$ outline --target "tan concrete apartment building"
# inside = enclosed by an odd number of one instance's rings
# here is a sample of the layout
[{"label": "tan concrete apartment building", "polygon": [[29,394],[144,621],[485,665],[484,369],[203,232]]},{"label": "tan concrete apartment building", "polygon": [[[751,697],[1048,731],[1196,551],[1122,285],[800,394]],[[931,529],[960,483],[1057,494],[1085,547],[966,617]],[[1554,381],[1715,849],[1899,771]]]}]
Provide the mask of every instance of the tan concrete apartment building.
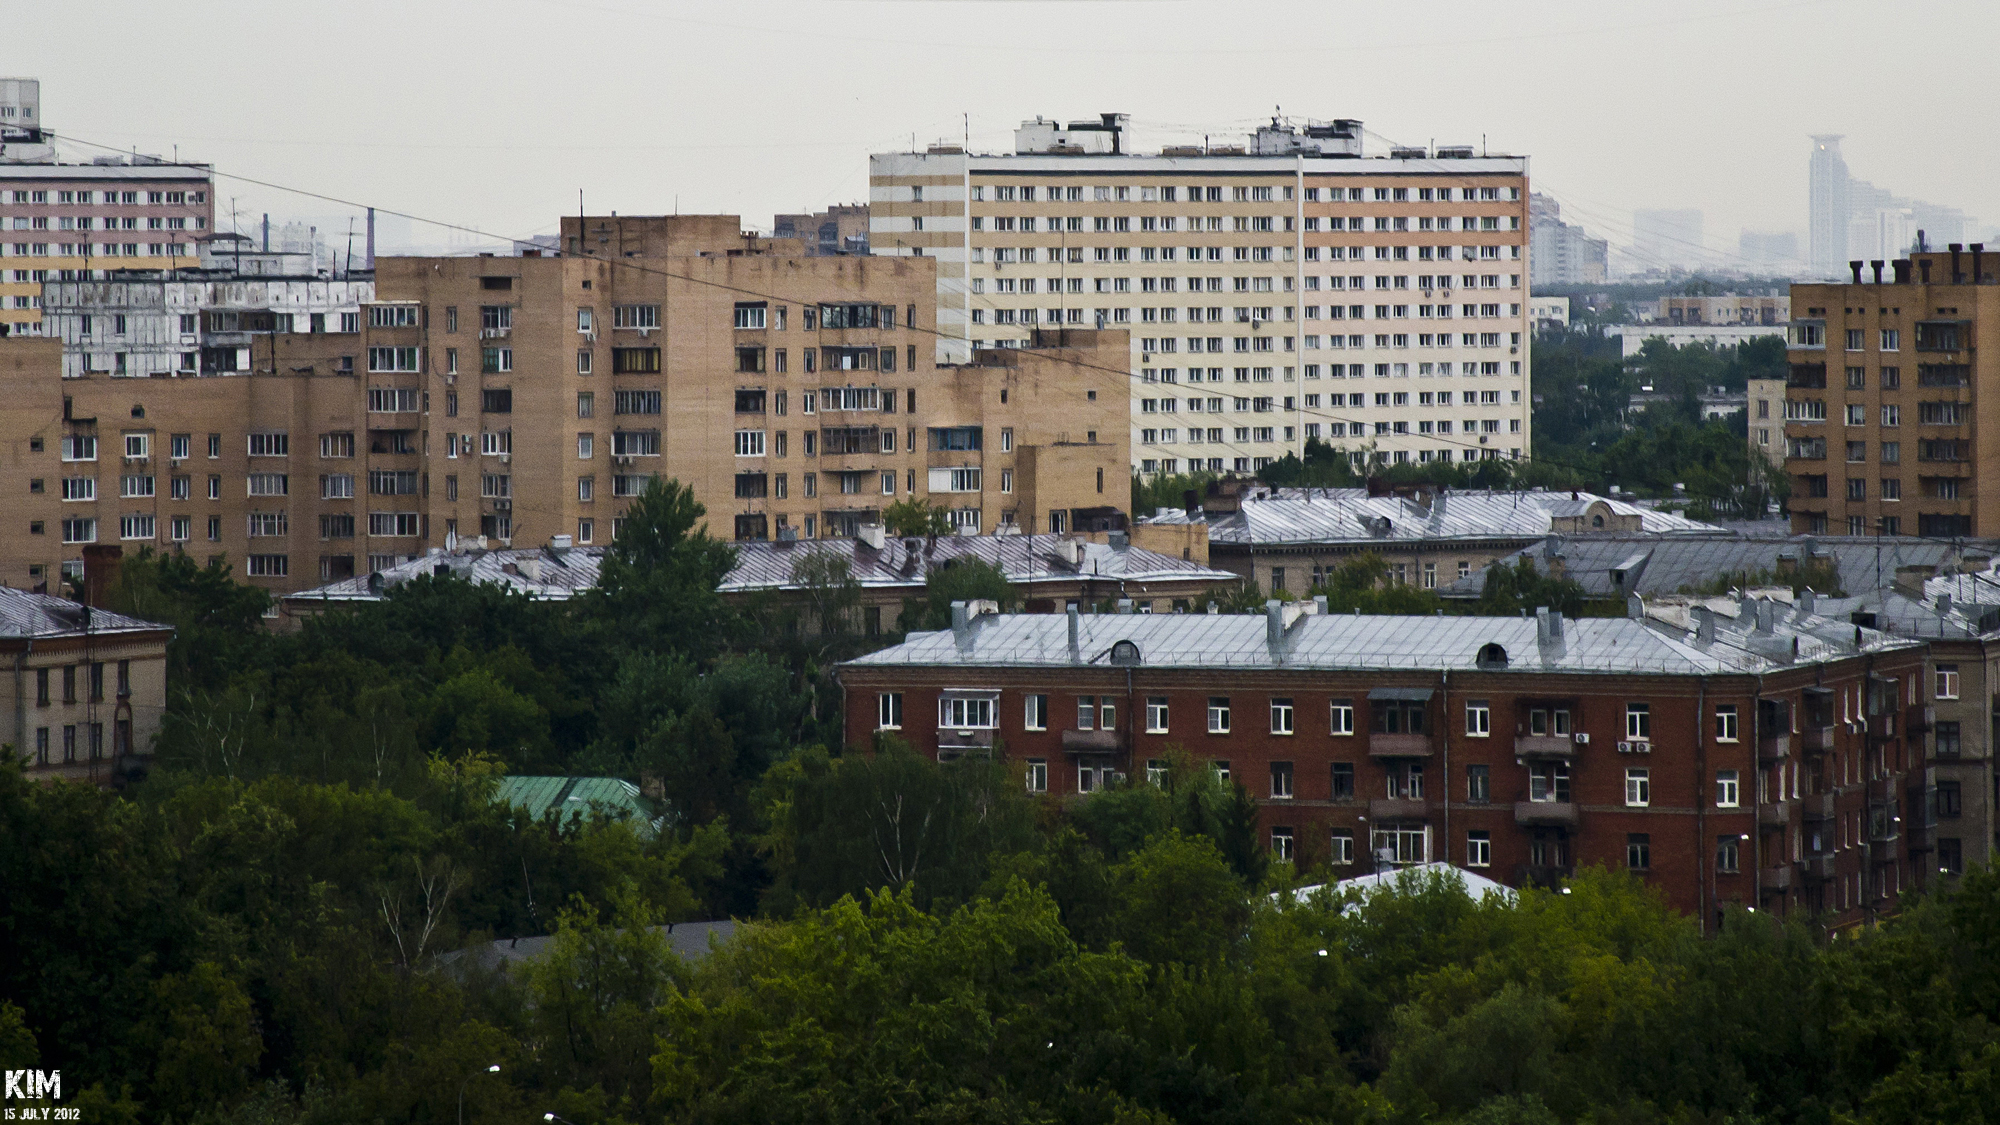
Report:
[{"label": "tan concrete apartment building", "polygon": [[1748,379],[1746,391],[1747,415],[1747,439],[1751,454],[1774,470],[1782,471],[1785,457],[1784,419],[1785,415],[1786,379]]},{"label": "tan concrete apartment building", "polygon": [[0,587],[0,655],[13,667],[13,674],[0,679],[0,708],[7,717],[5,738],[31,778],[109,784],[128,778],[150,761],[166,700],[166,651],[172,628],[81,605],[62,598]]},{"label": "tan concrete apartment building", "polygon": [[2000,492],[1978,484],[2000,475],[2000,446],[1989,437],[2000,427],[2000,399],[1981,395],[1978,388],[2000,385],[2000,353],[1976,348],[1981,332],[2000,329],[2000,262],[1980,246],[1953,246],[1947,251],[1914,254],[1910,259],[1851,263],[1852,282],[1793,285],[1785,416],[1786,470],[1794,478],[1790,508],[1796,533],[1986,538],[2000,535]]},{"label": "tan concrete apartment building", "polygon": [[1785,296],[1731,294],[1718,296],[1672,296],[1659,298],[1656,322],[1669,325],[1764,326],[1782,326],[1790,320],[1790,299]]},{"label": "tan concrete apartment building", "polygon": [[1070,530],[1123,520],[1127,460],[1122,333],[1053,333],[1046,348],[980,352],[969,364],[937,365],[931,350],[935,262],[854,257],[779,257],[741,235],[735,217],[606,221],[603,251],[560,257],[379,258],[376,299],[348,332],[262,334],[248,345],[249,366],[227,375],[135,379],[99,372],[63,379],[57,339],[0,341],[0,446],[19,485],[0,499],[0,518],[12,532],[0,554],[0,583],[57,590],[61,572],[80,570],[84,545],[115,542],[223,558],[254,583],[282,593],[381,569],[462,539],[608,543],[628,502],[656,475],[682,480],[710,510],[710,528],[725,539],[849,536],[896,500],[916,494],[948,509],[962,532]]},{"label": "tan concrete apartment building", "polygon": [[1359,121],[1262,127],[1244,143],[1135,153],[1126,115],[1107,114],[1098,121],[1023,123],[1012,154],[968,154],[954,145],[871,157],[871,245],[874,255],[937,258],[941,357],[1012,344],[1053,323],[1130,331],[1132,467],[1143,473],[1201,470],[1251,472],[1316,438],[1385,463],[1525,456],[1530,447],[1527,160],[1516,156],[1476,156],[1471,148],[1399,149],[1364,158]]}]

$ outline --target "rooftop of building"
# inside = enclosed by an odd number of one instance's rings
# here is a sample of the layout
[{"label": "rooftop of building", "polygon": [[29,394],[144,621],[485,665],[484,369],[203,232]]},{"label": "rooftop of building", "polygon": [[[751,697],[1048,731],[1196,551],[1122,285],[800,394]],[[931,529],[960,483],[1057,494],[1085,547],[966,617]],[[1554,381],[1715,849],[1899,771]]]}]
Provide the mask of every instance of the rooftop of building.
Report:
[{"label": "rooftop of building", "polygon": [[468,545],[450,550],[439,550],[383,569],[284,596],[288,604],[323,602],[363,602],[380,600],[391,588],[423,576],[453,576],[477,584],[493,584],[537,598],[563,601],[595,585],[606,547],[557,545],[516,548],[485,548]]},{"label": "rooftop of building", "polygon": [[1241,580],[1237,575],[1134,546],[1112,546],[1061,535],[1043,534],[1006,536],[874,537],[737,543],[738,561],[721,588],[726,594],[795,588],[794,569],[807,558],[836,557],[846,561],[854,579],[865,589],[921,587],[930,571],[946,568],[965,560],[977,560],[1000,568],[1011,583],[1092,580],[1112,582],[1187,582],[1233,584]]},{"label": "rooftop of building", "polygon": [[650,839],[657,835],[665,820],[664,814],[653,801],[643,796],[638,786],[619,778],[572,776],[507,776],[501,778],[495,792],[495,800],[521,809],[538,822],[552,812],[565,824],[573,820],[586,820],[597,813],[628,821],[641,836]]},{"label": "rooftop of building", "polygon": [[[1204,137],[1202,144],[1164,144],[1156,154],[1136,150],[1130,114],[1105,112],[1092,119],[1062,121],[1038,116],[1019,124],[1012,153],[973,153],[975,159],[1108,157],[1146,163],[1224,158],[1240,161],[1263,159],[1274,164],[1299,158],[1362,161],[1368,134],[1358,119],[1323,120],[1273,117],[1269,123],[1232,139]],[[1394,162],[1367,169],[1373,171],[1525,171],[1525,157],[1481,152],[1472,145],[1396,145],[1377,136],[1373,161]],[[966,152],[963,144],[940,140],[921,153],[879,154],[883,156],[960,156]]]},{"label": "rooftop of building", "polygon": [[41,639],[69,636],[140,633],[154,631],[171,631],[171,626],[147,621],[88,606],[60,597],[0,586],[0,639]]},{"label": "rooftop of building", "polygon": [[132,162],[98,163],[19,163],[0,161],[0,179],[15,180],[154,180],[207,181],[212,178],[213,166],[208,164],[178,163],[151,158],[141,158]]},{"label": "rooftop of building", "polygon": [[[1587,598],[1675,595],[1727,576],[1768,576],[1775,580],[1810,561],[1833,567],[1842,593],[1853,595],[1892,586],[1900,568],[1928,568],[1927,575],[1956,570],[1969,563],[1978,569],[2000,554],[2000,543],[1989,541],[1950,542],[1902,537],[1857,537],[1793,536],[1778,538],[1608,536],[1549,536],[1503,562],[1524,558],[1545,574],[1556,564],[1564,577],[1580,583]],[[1439,589],[1445,598],[1477,598],[1484,586],[1484,574],[1475,574]]]},{"label": "rooftop of building", "polygon": [[1404,495],[1373,495],[1365,488],[1274,488],[1252,485],[1234,498],[1235,510],[1205,510],[1198,516],[1182,509],[1166,509],[1140,522],[1166,524],[1207,521],[1211,546],[1239,545],[1247,547],[1368,542],[1399,543],[1539,538],[1559,529],[1555,521],[1582,521],[1586,526],[1601,518],[1607,527],[1633,529],[1649,537],[1723,536],[1725,529],[1668,512],[1586,492],[1426,490]]},{"label": "rooftop of building", "polygon": [[1643,617],[1563,619],[1560,614],[1496,618],[1329,615],[1317,612],[1315,603],[1273,603],[1261,614],[979,614],[948,630],[911,634],[903,643],[850,661],[851,668],[1054,668],[1139,666],[1204,671],[1405,671],[1418,673],[1498,671],[1592,674],[1644,673],[1689,675],[1774,673],[1792,667],[1906,648],[1918,643],[1771,599],[1671,598],[1643,603]]}]

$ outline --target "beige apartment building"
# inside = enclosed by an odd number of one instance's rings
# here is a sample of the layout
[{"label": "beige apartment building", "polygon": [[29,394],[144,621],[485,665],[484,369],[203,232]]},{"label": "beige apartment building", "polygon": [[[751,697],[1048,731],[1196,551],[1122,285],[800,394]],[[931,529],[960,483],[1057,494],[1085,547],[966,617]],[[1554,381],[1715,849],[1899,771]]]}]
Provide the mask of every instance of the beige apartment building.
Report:
[{"label": "beige apartment building", "polygon": [[1364,155],[1359,121],[1266,126],[1240,143],[1134,152],[1128,117],[1110,113],[1093,122],[1024,122],[1012,154],[970,154],[952,145],[871,157],[870,242],[875,256],[937,258],[940,357],[1014,345],[1053,324],[1128,330],[1132,468],[1147,474],[1195,470],[1252,472],[1317,438],[1343,448],[1357,463],[1519,458],[1530,449],[1527,159],[1450,146]]},{"label": "beige apartment building", "polygon": [[1795,532],[1858,535],[1916,535],[1940,538],[2000,536],[2000,491],[1979,485],[2000,475],[2000,447],[1991,436],[2000,426],[2000,397],[1980,395],[1979,388],[2000,385],[2000,355],[1977,347],[1982,332],[2000,330],[2000,263],[1980,245],[1953,245],[1946,251],[1914,254],[1908,259],[1851,263],[1851,282],[1793,285],[1785,416],[1786,470],[1794,478],[1790,507]]},{"label": "beige apartment building", "polygon": [[460,540],[608,543],[624,509],[655,475],[683,481],[708,508],[713,533],[744,540],[852,535],[900,498],[916,495],[946,508],[960,533],[1071,530],[1123,521],[1128,460],[1122,332],[1075,331],[943,366],[934,359],[934,261],[777,255],[790,244],[744,237],[734,216],[565,221],[570,253],[559,257],[381,258],[375,298],[347,332],[264,333],[247,345],[248,365],[231,373],[137,379],[96,371],[64,379],[57,339],[1,340],[0,446],[23,487],[0,500],[0,518],[16,530],[0,553],[0,583],[53,589],[93,542],[175,549],[226,560],[251,581],[280,593],[383,569]]},{"label": "beige apartment building", "polygon": [[0,587],[0,651],[15,673],[0,679],[0,708],[10,718],[4,739],[32,779],[115,784],[139,775],[151,760],[166,700],[166,651],[172,628],[89,607],[61,597]]},{"label": "beige apartment building", "polygon": [[1783,326],[1790,320],[1790,298],[1785,296],[1732,294],[1719,296],[1673,296],[1659,298],[1656,323],[1691,326]]},{"label": "beige apartment building", "polygon": [[1747,439],[1751,455],[1759,459],[1772,470],[1783,472],[1785,453],[1784,418],[1787,380],[1775,379],[1750,379],[1746,381]]}]

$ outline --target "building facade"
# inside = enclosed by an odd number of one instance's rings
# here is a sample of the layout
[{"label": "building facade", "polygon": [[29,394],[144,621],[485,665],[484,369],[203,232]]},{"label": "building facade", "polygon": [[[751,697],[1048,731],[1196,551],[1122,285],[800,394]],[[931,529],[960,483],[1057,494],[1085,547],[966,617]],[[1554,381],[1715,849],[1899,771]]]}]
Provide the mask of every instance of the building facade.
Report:
[{"label": "building facade", "polygon": [[1783,471],[1785,445],[1784,422],[1786,381],[1777,379],[1748,379],[1747,384],[1747,441],[1752,455],[1771,469]]},{"label": "building facade", "polygon": [[1671,296],[1659,298],[1656,323],[1677,326],[1750,326],[1783,327],[1790,321],[1790,301],[1787,295],[1730,295],[1718,296]]},{"label": "building facade", "polygon": [[1608,240],[1591,238],[1583,226],[1562,221],[1560,204],[1554,198],[1534,193],[1530,200],[1531,280],[1534,287],[1594,284],[1602,284],[1607,278],[1609,253]]},{"label": "building facade", "polygon": [[1023,123],[1012,154],[976,155],[951,146],[871,157],[870,238],[874,255],[936,258],[941,357],[1015,343],[1055,323],[1130,331],[1132,468],[1142,473],[1251,472],[1316,438],[1345,448],[1358,463],[1521,457],[1529,448],[1527,159],[1476,155],[1470,148],[1404,149],[1364,158],[1359,121],[1262,127],[1244,143],[1135,153],[1124,114],[1095,121]]},{"label": "building facade", "polygon": [[1790,508],[1795,532],[1858,535],[1915,535],[1940,538],[2000,536],[2000,495],[1980,484],[2000,474],[2000,446],[1985,436],[2000,426],[2000,402],[1978,390],[2000,384],[2000,355],[1976,347],[1981,333],[2000,327],[2000,261],[1980,247],[1954,247],[1890,262],[1852,262],[1849,283],[1793,285],[1786,406],[1786,471],[1794,477]]},{"label": "building facade", "polygon": [[1103,359],[1126,354],[1124,334],[1080,330],[945,366],[932,359],[932,261],[770,256],[730,216],[620,221],[619,249],[573,255],[380,260],[375,300],[355,315],[316,321],[278,310],[291,282],[268,282],[251,312],[204,335],[196,372],[139,381],[95,367],[64,379],[61,341],[30,338],[0,342],[5,447],[27,487],[0,500],[0,517],[19,530],[0,559],[0,580],[50,588],[91,543],[148,544],[226,560],[250,581],[282,593],[384,569],[461,540],[608,543],[626,506],[655,475],[681,480],[708,509],[715,534],[744,540],[852,535],[897,500],[915,495],[946,508],[959,532],[1070,531],[1122,523],[1128,505],[1125,378]]},{"label": "building facade", "polygon": [[1691,606],[1648,606],[1643,618],[1577,620],[1350,617],[1273,604],[1264,615],[973,616],[968,606],[951,632],[928,633],[841,666],[850,746],[890,733],[939,758],[999,753],[1018,765],[1029,791],[1058,799],[1160,776],[1170,756],[1183,750],[1242,784],[1258,804],[1261,829],[1277,857],[1356,873],[1443,859],[1515,885],[1551,885],[1585,864],[1628,869],[1657,886],[1672,905],[1710,924],[1726,903],[1861,922],[1931,873],[1930,845],[1904,816],[1934,799],[1899,727],[1925,674],[1923,646],[1765,602],[1743,602],[1734,615]]},{"label": "building facade", "polygon": [[16,672],[0,680],[0,704],[11,718],[6,739],[32,779],[117,784],[142,772],[151,758],[166,700],[166,650],[172,628],[88,607],[59,597],[0,587],[0,649]]}]

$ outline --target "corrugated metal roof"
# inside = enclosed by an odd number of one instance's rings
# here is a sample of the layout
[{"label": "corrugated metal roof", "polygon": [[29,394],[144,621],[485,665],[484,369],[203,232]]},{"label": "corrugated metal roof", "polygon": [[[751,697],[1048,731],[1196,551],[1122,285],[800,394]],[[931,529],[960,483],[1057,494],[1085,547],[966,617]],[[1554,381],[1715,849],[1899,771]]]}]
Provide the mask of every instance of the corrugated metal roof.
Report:
[{"label": "corrugated metal roof", "polygon": [[64,598],[0,586],[0,637],[13,638],[47,637],[64,635],[97,634],[154,630],[171,630],[171,626],[150,622],[100,609],[90,608]]},{"label": "corrugated metal roof", "polygon": [[652,802],[641,795],[637,786],[617,778],[546,776],[510,776],[502,778],[496,792],[496,799],[524,810],[537,821],[554,809],[566,823],[573,818],[584,818],[596,810],[615,816],[624,815],[642,835],[650,838],[657,833],[662,821]]},{"label": "corrugated metal roof", "polygon": [[[1590,597],[1656,596],[1706,584],[1721,575],[1736,572],[1777,572],[1780,560],[1797,564],[1810,548],[1813,558],[1831,561],[1837,566],[1842,590],[1851,595],[1890,585],[1899,566],[1919,565],[1937,567],[1974,549],[1991,555],[1994,545],[1977,543],[1965,545],[1903,537],[1793,537],[1784,539],[1608,537],[1574,536],[1556,538],[1553,550],[1562,557],[1564,576],[1579,582]],[[1484,585],[1484,573],[1475,573],[1440,590],[1445,597],[1477,597]],[[1526,558],[1546,574],[1550,548],[1547,542],[1523,548],[1511,559]],[[1629,574],[1626,588],[1613,581],[1611,573],[1616,568]],[[1634,557],[1644,558],[1635,583],[1629,578]]]},{"label": "corrugated metal roof", "polygon": [[725,593],[792,587],[796,565],[807,557],[834,556],[847,560],[854,579],[866,588],[921,587],[929,570],[943,567],[963,559],[976,559],[1000,568],[1012,583],[1085,579],[1139,582],[1184,581],[1230,585],[1241,581],[1236,574],[1132,546],[1114,547],[1058,535],[1023,536],[954,536],[934,538],[887,538],[879,550],[858,539],[841,539],[738,543],[738,562],[721,587]]},{"label": "corrugated metal roof", "polygon": [[[1474,490],[1447,492],[1429,506],[1397,496],[1368,496],[1363,489],[1288,489],[1255,490],[1242,497],[1238,511],[1214,514],[1208,520],[1212,545],[1272,546],[1317,543],[1446,541],[1450,540],[1531,539],[1550,534],[1553,518],[1579,516],[1599,504],[1615,515],[1639,518],[1642,531],[1653,536],[1726,536],[1724,529],[1674,514],[1588,493]],[[1187,513],[1169,508],[1143,522],[1166,524],[1190,523]]]},{"label": "corrugated metal roof", "polygon": [[1564,621],[1561,646],[1540,646],[1537,621],[1531,618],[1412,617],[1308,614],[1285,631],[1281,655],[1267,645],[1267,617],[1261,614],[1081,615],[1077,656],[1070,655],[1067,615],[990,615],[975,619],[971,644],[962,648],[951,631],[912,634],[904,643],[851,661],[853,666],[1050,667],[1108,664],[1112,644],[1128,640],[1139,648],[1141,664],[1154,667],[1247,670],[1474,670],[1482,667],[1478,653],[1490,643],[1503,647],[1511,670],[1588,673],[1661,672],[1670,674],[1751,673],[1911,644],[1865,629],[1858,649],[1854,625],[1782,606],[1774,632],[1759,635],[1753,621],[1718,614],[1715,641],[1699,641],[1686,605],[1649,606],[1647,619],[1586,618]]}]

